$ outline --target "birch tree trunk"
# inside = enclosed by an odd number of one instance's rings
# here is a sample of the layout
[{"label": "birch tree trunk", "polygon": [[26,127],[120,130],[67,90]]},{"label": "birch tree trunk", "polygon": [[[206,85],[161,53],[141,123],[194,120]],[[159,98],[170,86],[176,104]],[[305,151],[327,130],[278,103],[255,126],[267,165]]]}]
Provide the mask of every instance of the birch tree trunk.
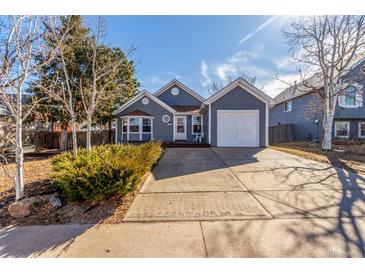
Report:
[{"label": "birch tree trunk", "polygon": [[[323,134],[322,149],[325,150],[332,150],[332,138],[333,124],[335,111],[338,97],[338,93],[329,98],[325,98],[324,103],[324,107],[323,128]],[[331,91],[332,95],[335,92]]]},{"label": "birch tree trunk", "polygon": [[323,134],[322,149],[328,151],[332,149],[332,131],[333,119],[333,115],[330,115],[330,111],[328,109],[329,101],[328,97],[325,101],[324,111],[323,124]]},{"label": "birch tree trunk", "polygon": [[74,113],[71,116],[72,132],[72,143],[73,153],[76,157],[77,153],[77,132],[76,121],[76,117]]},{"label": "birch tree trunk", "polygon": [[[23,154],[22,133],[22,119],[17,117],[16,122],[16,172],[15,176],[14,185],[16,195],[15,200],[17,201],[23,198],[24,192],[23,171]],[[17,115],[21,116],[21,96],[19,93],[17,101],[19,101]]]},{"label": "birch tree trunk", "polygon": [[[353,81],[349,78],[343,79],[342,78],[346,72],[350,71],[353,65],[365,56],[365,16],[345,15],[325,15],[323,16],[300,16],[293,20],[288,29],[284,33],[288,42],[291,46],[293,57],[299,63],[297,67],[301,80],[300,84],[294,83],[294,90],[300,92],[302,91],[306,93],[309,91],[317,92],[323,100],[323,131],[322,150],[332,150],[332,128],[337,101],[339,95],[343,96],[346,85],[342,85],[342,79],[349,83]],[[310,75],[305,76],[306,72]]]},{"label": "birch tree trunk", "polygon": [[92,119],[92,115],[88,113],[87,116],[87,129],[86,144],[86,148],[87,152],[90,152],[91,150],[91,133]]},{"label": "birch tree trunk", "polygon": [[[17,201],[23,198],[24,193],[23,170],[23,123],[31,114],[37,105],[42,99],[29,100],[25,96],[31,97],[33,95],[27,91],[31,81],[39,75],[41,68],[45,66],[53,57],[57,49],[49,53],[45,54],[45,42],[43,34],[46,25],[52,21],[52,17],[24,16],[10,16],[2,18],[0,41],[0,72],[1,76],[0,87],[0,98],[7,108],[11,117],[15,120],[15,139],[16,151],[15,155],[16,165],[16,170],[14,179],[15,199]],[[37,62],[38,57],[43,61]]]},{"label": "birch tree trunk", "polygon": [[65,128],[65,125],[62,125],[60,136],[60,150],[62,151],[66,151],[68,149],[67,144],[68,139],[67,126]]}]

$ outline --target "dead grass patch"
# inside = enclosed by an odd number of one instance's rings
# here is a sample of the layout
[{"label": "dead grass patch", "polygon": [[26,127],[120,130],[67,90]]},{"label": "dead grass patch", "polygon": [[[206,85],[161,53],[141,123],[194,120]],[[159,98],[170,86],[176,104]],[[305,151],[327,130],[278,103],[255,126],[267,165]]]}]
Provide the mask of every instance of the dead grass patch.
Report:
[{"label": "dead grass patch", "polygon": [[312,160],[328,163],[332,165],[356,172],[365,173],[365,144],[357,145],[333,145],[333,151],[322,151],[320,144],[307,142],[289,142],[291,143],[286,143],[271,145],[270,147],[277,150],[289,153],[305,158]]}]

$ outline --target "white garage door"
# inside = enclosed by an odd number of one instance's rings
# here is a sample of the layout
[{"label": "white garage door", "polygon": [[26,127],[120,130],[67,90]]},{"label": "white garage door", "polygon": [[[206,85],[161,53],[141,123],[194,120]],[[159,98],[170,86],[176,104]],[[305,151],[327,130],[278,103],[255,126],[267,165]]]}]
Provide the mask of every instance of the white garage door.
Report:
[{"label": "white garage door", "polygon": [[224,147],[259,147],[259,110],[217,110],[217,146]]}]

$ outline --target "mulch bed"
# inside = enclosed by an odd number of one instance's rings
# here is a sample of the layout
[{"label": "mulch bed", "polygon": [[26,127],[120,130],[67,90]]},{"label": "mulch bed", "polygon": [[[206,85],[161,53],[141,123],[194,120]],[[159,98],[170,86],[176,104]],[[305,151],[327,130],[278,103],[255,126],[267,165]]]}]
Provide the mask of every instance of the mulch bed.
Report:
[{"label": "mulch bed", "polygon": [[14,196],[13,194],[4,199],[3,193],[1,193],[2,197],[0,200],[2,204],[0,204],[0,226],[17,225],[37,225],[60,224],[87,224],[108,223],[106,224],[120,223],[137,194],[138,191],[129,192],[125,197],[115,196],[111,197],[107,200],[99,203],[85,202],[75,202],[69,203],[56,187],[50,183],[42,183],[43,187],[33,187],[27,191],[26,197],[37,197],[39,192],[44,192],[49,193],[53,192],[57,197],[61,199],[63,206],[57,209],[52,208],[49,203],[42,203],[31,207],[31,215],[23,218],[14,218],[10,216],[7,209],[9,204],[14,201]]},{"label": "mulch bed", "polygon": [[[47,195],[57,196],[62,202],[62,207],[55,209],[47,202],[37,204],[31,207],[31,215],[24,218],[14,218],[9,215],[7,207],[15,200],[15,196],[12,178],[8,176],[0,168],[0,226],[17,225],[33,225],[56,224],[87,224],[106,223],[111,224],[116,223],[120,223],[137,194],[138,190],[129,193],[123,197],[117,195],[109,198],[109,199],[99,203],[87,202],[68,202],[66,198],[59,188],[50,181],[51,168],[49,159],[41,159],[43,160],[30,161],[24,162],[25,193],[25,198],[31,197],[35,198]],[[15,164],[8,164],[7,168],[13,175],[15,170]]]}]

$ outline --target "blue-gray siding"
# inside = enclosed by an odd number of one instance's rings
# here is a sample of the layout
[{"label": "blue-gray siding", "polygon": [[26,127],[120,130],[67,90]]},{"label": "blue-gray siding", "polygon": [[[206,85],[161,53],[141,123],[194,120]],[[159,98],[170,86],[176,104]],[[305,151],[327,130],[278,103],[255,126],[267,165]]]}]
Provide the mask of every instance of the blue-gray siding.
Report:
[{"label": "blue-gray siding", "polygon": [[[319,103],[320,101],[316,94],[310,93],[296,98],[292,100],[292,111],[288,112],[284,112],[284,103],[279,104],[275,106],[270,109],[269,121],[270,121],[269,125],[273,126],[281,124],[293,124],[293,135],[295,141],[303,140],[309,137],[309,136],[313,139],[319,139],[322,133],[322,109]],[[318,120],[318,123],[315,123],[315,120]]]},{"label": "blue-gray siding", "polygon": [[[117,142],[121,142],[122,123],[120,117],[128,113],[133,111],[138,110],[142,111],[151,115],[154,117],[153,122],[153,139],[156,140],[173,141],[173,114],[158,104],[151,100],[150,99],[148,105],[142,105],[142,98],[118,114],[117,140]],[[162,116],[169,115],[170,117],[170,122],[166,123],[162,121]],[[139,141],[139,136],[138,139]]]},{"label": "blue-gray siding", "polygon": [[[172,87],[162,93],[158,96],[156,97],[165,103],[170,106],[199,106],[203,103],[202,102],[191,95],[189,93],[178,86],[177,85],[173,85]],[[171,93],[171,89],[175,87],[179,89],[179,94],[177,95],[172,95]]]},{"label": "blue-gray siding", "polygon": [[363,105],[362,107],[354,108],[342,108],[337,106],[335,113],[335,119],[338,118],[360,119],[365,119],[365,101],[364,103],[365,95],[365,78],[363,72],[361,72],[361,66],[365,64],[365,61],[363,62],[353,69],[343,78],[343,82],[355,82],[363,86]]},{"label": "blue-gray siding", "polygon": [[[292,111],[285,113],[284,110],[284,103],[279,104],[270,109],[270,127],[279,124],[277,123],[284,124],[292,123],[294,126],[294,140],[304,140],[309,134],[314,139],[321,139],[323,134],[322,125],[323,109],[320,105],[321,98],[317,97],[313,92],[305,95],[292,99]],[[363,106],[356,108],[342,108],[337,105],[335,111],[334,120],[349,121],[350,123],[350,139],[358,139],[358,123],[361,121],[365,121],[365,92],[363,91]],[[364,61],[347,73],[342,79],[343,82],[348,82],[357,83],[363,86],[363,90],[365,89],[365,78],[361,68],[365,63]],[[310,110],[313,108],[313,101],[317,107],[314,112]],[[318,119],[319,123],[315,125],[314,120]],[[308,119],[308,113],[312,112],[312,113]],[[333,129],[333,138],[335,133]]]},{"label": "blue-gray siding", "polygon": [[259,130],[260,138],[259,146],[266,146],[266,104],[262,101],[257,98],[244,90],[240,87],[237,87],[223,96],[216,101],[212,103],[211,108],[211,146],[217,146],[217,110],[259,110]]}]

